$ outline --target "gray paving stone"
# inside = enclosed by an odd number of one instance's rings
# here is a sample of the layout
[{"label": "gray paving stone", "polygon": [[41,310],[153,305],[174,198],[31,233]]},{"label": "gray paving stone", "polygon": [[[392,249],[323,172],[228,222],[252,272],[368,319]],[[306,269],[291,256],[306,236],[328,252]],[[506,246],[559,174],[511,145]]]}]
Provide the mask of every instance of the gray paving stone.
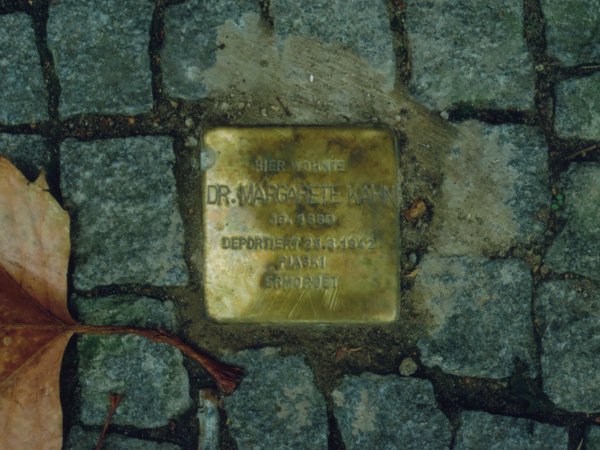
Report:
[{"label": "gray paving stone", "polygon": [[548,51],[568,65],[598,62],[600,61],[600,29],[597,25],[600,21],[600,0],[542,0],[541,4],[545,20]]},{"label": "gray paving stone", "polygon": [[341,431],[344,442],[347,449],[425,449],[443,449],[449,446],[451,438],[451,426],[444,414],[438,409],[431,384],[425,380],[387,376],[381,376],[368,373],[359,376],[347,376],[343,378],[341,386],[333,391],[334,413]]},{"label": "gray paving stone", "polygon": [[48,172],[50,161],[50,154],[47,149],[44,140],[41,136],[29,135],[16,135],[0,133],[0,155],[8,159],[30,180],[36,179],[42,169]]},{"label": "gray paving stone", "polygon": [[600,163],[588,164],[578,163],[572,165],[561,179],[561,190],[564,194],[564,210],[561,214],[567,222],[548,250],[544,262],[557,273],[572,272],[600,281]]},{"label": "gray paving stone", "polygon": [[521,0],[509,0],[502,2],[491,0],[462,0],[450,2],[445,0],[406,0],[406,22],[412,57],[412,74],[409,87],[417,99],[432,109],[443,110],[459,102],[464,102],[482,107],[527,109],[533,106],[534,84],[533,64],[527,50],[523,35],[523,9]]},{"label": "gray paving stone", "polygon": [[578,281],[566,280],[543,283],[538,289],[536,303],[536,318],[542,341],[542,373],[545,391],[553,402],[559,407],[574,411],[600,412],[600,374],[598,370],[597,357],[600,351],[600,286]]},{"label": "gray paving stone", "polygon": [[434,216],[434,227],[439,228],[433,246],[436,252],[446,255],[479,255],[508,250],[516,245],[526,245],[542,239],[546,226],[551,197],[548,181],[548,151],[544,137],[537,128],[519,125],[506,125],[494,126],[475,121],[467,121],[457,125],[461,137],[455,141],[443,163],[444,180],[442,186],[442,196]]},{"label": "gray paving stone", "polygon": [[515,260],[489,260],[482,258],[450,257],[445,258],[427,255],[420,265],[415,282],[414,295],[431,319],[427,335],[418,341],[422,362],[428,366],[438,366],[445,372],[458,375],[500,378],[510,376],[517,358],[528,365],[530,374],[534,373],[534,357],[535,347],[530,309],[532,282],[528,267],[522,262]]},{"label": "gray paving stone", "polygon": [[77,289],[88,290],[96,286],[123,283],[137,283],[167,286],[185,284],[188,280],[186,264],[183,255],[184,238],[182,221],[177,207],[175,179],[173,173],[174,156],[171,139],[163,137],[141,137],[87,142],[66,140],[61,147],[61,186],[66,206],[72,218],[72,232],[74,263],[73,281]]},{"label": "gray paving stone", "polygon": [[[108,397],[110,393],[120,393],[125,395],[112,423],[146,428],[166,425],[169,419],[174,418],[187,410],[191,405],[188,376],[183,364],[182,354],[173,347],[163,344],[157,344],[135,335],[109,336],[86,335],[78,338],[78,377],[81,388],[81,419],[83,423],[93,425],[102,425],[108,409]],[[171,309],[156,304],[148,308],[148,318],[139,317],[139,305],[134,302],[130,302],[113,309],[111,315],[107,311],[88,311],[86,319],[91,323],[120,325],[123,317],[130,317],[126,324],[144,326],[155,324],[167,324],[173,320]],[[102,302],[107,303],[115,300],[109,296],[108,300],[98,299]]]},{"label": "gray paving stone", "polygon": [[558,83],[556,90],[556,108],[555,125],[557,133],[564,137],[593,139],[600,140],[600,72],[588,77],[571,79]]},{"label": "gray paving stone", "polygon": [[47,93],[45,89],[39,54],[36,48],[31,20],[29,16],[23,13],[0,15],[0,123],[12,124],[41,121],[47,119]]},{"label": "gray paving stone", "polygon": [[274,29],[279,42],[290,36],[306,36],[314,38],[326,44],[340,45],[354,52],[363,58],[373,67],[382,72],[386,73],[393,82],[395,67],[395,57],[393,47],[393,39],[390,28],[390,20],[388,16],[385,2],[381,0],[320,0],[308,2],[299,2],[295,0],[272,0],[271,6],[274,19]]},{"label": "gray paving stone", "polygon": [[168,7],[165,12],[165,40],[161,55],[165,88],[169,95],[189,99],[200,99],[206,95],[206,89],[203,83],[202,78],[204,71],[213,65],[218,51],[217,29],[228,20],[240,26],[244,23],[244,14],[251,12],[260,15],[260,9],[259,2],[253,1],[225,0],[191,0],[181,4]]},{"label": "gray paving stone", "polygon": [[315,385],[314,375],[300,356],[281,356],[278,349],[270,348],[266,349],[242,351],[229,358],[230,361],[245,368],[246,374],[237,390],[230,397],[225,397],[224,402],[229,422],[229,429],[239,449],[326,449],[328,431],[325,401]]},{"label": "gray paving stone", "polygon": [[48,24],[48,44],[51,50],[61,87],[59,111],[63,117],[81,113],[107,113],[135,114],[150,110],[152,106],[151,76],[148,50],[150,35],[150,26],[154,4],[151,0],[61,0],[50,4]]},{"label": "gray paving stone", "polygon": [[[160,443],[152,441],[136,439],[117,434],[110,433],[106,435],[103,448],[109,450],[177,450],[181,448],[175,444],[167,443]],[[100,432],[86,431],[81,426],[74,426],[69,432],[65,445],[65,450],[88,450],[96,448],[96,445]]]},{"label": "gray paving stone", "polygon": [[586,450],[600,450],[600,427],[596,426],[592,426],[586,438]]},{"label": "gray paving stone", "polygon": [[500,450],[547,450],[551,449],[556,450],[562,449],[567,450],[568,446],[568,429],[535,422],[530,420],[489,414],[484,412],[467,411],[461,414],[461,424],[458,430],[455,450],[481,449]]},{"label": "gray paving stone", "polygon": [[121,294],[104,297],[95,297],[91,298],[75,297],[74,302],[78,315],[78,320],[84,324],[125,326],[134,324],[139,327],[161,329],[175,331],[176,327],[176,315],[175,306],[171,300],[163,302],[151,298],[132,295]]}]

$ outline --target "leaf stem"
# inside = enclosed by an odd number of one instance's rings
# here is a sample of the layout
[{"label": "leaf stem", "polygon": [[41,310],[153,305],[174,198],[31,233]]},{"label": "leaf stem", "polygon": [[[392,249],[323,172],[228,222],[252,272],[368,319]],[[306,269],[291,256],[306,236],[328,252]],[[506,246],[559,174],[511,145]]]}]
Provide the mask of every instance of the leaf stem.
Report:
[{"label": "leaf stem", "polygon": [[231,394],[237,387],[244,373],[243,369],[222,363],[205,353],[198,350],[186,343],[178,337],[159,329],[148,329],[129,326],[87,325],[79,324],[71,325],[62,323],[54,324],[44,324],[40,325],[22,323],[24,324],[0,324],[4,330],[19,329],[55,330],[59,333],[68,331],[74,333],[82,334],[113,335],[132,334],[143,337],[157,343],[162,343],[170,345],[178,349],[188,356],[196,361],[206,369],[216,382],[220,390],[227,395]]},{"label": "leaf stem", "polygon": [[112,334],[132,334],[143,337],[157,343],[161,343],[168,344],[178,349],[199,363],[206,369],[216,382],[220,390],[227,395],[231,394],[237,387],[244,372],[241,368],[225,364],[220,362],[208,355],[194,348],[177,337],[163,330],[149,329],[126,326],[84,325],[79,324],[67,327],[76,333],[83,334],[109,335]]},{"label": "leaf stem", "polygon": [[594,144],[589,146],[588,146],[574,153],[573,153],[565,158],[566,160],[570,160],[580,156],[584,156],[587,154],[586,153],[600,149],[600,144]]},{"label": "leaf stem", "polygon": [[96,445],[96,450],[101,450],[103,446],[105,437],[109,426],[115,413],[118,406],[123,398],[123,394],[110,393],[109,396],[110,407],[104,423],[103,428],[100,434],[98,441]]}]

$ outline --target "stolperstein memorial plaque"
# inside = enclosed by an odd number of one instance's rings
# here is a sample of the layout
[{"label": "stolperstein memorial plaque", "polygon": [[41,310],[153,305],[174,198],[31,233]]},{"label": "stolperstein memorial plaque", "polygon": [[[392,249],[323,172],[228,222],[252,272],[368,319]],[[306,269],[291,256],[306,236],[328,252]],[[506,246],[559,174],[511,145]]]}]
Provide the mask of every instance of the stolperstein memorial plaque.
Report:
[{"label": "stolperstein memorial plaque", "polygon": [[254,128],[214,128],[203,136],[202,163],[205,174],[202,200],[204,227],[204,276],[205,300],[209,316],[218,321],[255,322],[375,323],[393,321],[397,315],[399,296],[399,171],[394,137],[391,131],[384,128],[358,127],[258,127]]}]

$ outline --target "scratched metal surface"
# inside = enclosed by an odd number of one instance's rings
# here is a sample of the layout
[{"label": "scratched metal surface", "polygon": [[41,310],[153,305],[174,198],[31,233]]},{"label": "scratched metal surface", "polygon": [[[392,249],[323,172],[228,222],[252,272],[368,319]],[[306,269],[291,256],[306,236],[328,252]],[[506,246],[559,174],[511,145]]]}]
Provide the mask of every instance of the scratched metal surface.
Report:
[{"label": "scratched metal surface", "polygon": [[399,170],[393,133],[384,128],[348,127],[258,127],[254,128],[219,128],[208,131],[203,137],[202,162],[205,173],[202,203],[204,221],[205,263],[204,272],[205,302],[209,316],[220,321],[255,322],[329,322],[356,323],[389,322],[396,318],[399,298],[398,265],[399,243]]}]

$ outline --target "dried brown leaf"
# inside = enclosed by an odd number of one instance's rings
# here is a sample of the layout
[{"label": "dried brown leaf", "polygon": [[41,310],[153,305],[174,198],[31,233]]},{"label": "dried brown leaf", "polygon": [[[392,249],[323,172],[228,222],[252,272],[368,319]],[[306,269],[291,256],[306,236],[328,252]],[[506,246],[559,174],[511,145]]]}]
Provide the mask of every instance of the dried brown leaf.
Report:
[{"label": "dried brown leaf", "polygon": [[424,200],[419,199],[414,202],[411,206],[404,214],[405,220],[413,221],[418,219],[424,216],[427,211],[427,205]]},{"label": "dried brown leaf", "polygon": [[48,191],[48,187],[43,172],[34,183],[29,183],[21,173],[6,159],[0,157],[0,193],[2,197],[0,204],[0,264],[23,289],[28,293],[43,307],[65,323],[75,323],[68,311],[66,303],[67,293],[67,272],[70,249],[69,230],[70,223],[68,214],[60,206]]},{"label": "dried brown leaf", "polygon": [[215,379],[224,393],[231,393],[236,388],[242,373],[241,369],[223,364],[187,344],[177,337],[159,330],[151,330],[132,327],[90,326],[77,324],[70,315],[67,306],[67,271],[70,248],[69,237],[69,217],[48,191],[43,173],[35,183],[29,183],[8,160],[0,157],[0,449],[60,449],[62,445],[62,414],[59,392],[60,367],[65,347],[73,333],[111,334],[135,334],[157,342],[170,344],[202,364]]},{"label": "dried brown leaf", "polygon": [[29,448],[60,449],[62,445],[62,415],[59,393],[59,376],[64,349],[73,333],[68,326],[75,323],[68,311],[66,303],[66,275],[69,252],[69,218],[50,194],[43,174],[35,183],[28,183],[21,173],[6,159],[0,159],[0,252],[0,448]]}]

